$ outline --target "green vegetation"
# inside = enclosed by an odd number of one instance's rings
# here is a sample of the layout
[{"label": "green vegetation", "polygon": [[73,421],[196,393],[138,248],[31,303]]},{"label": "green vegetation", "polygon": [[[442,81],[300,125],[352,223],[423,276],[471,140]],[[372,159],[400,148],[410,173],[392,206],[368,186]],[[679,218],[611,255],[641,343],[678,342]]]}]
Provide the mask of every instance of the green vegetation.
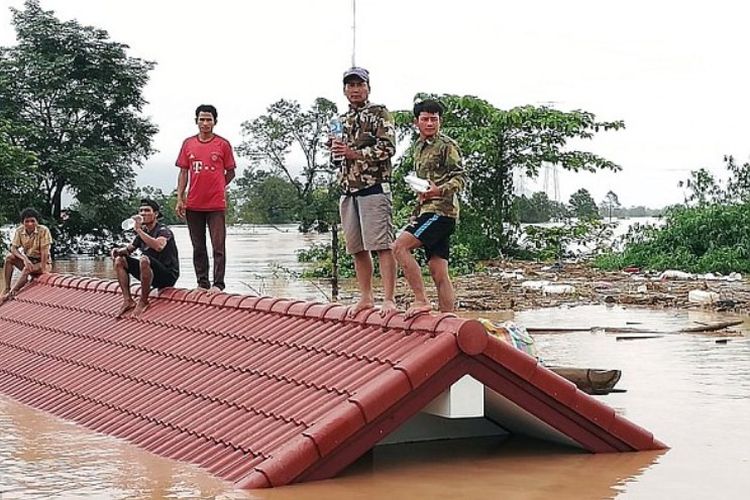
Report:
[{"label": "green vegetation", "polygon": [[[142,113],[145,102],[142,92],[154,63],[127,56],[127,45],[111,41],[106,31],[82,25],[75,21],[60,22],[51,11],[42,10],[38,0],[27,0],[23,10],[11,9],[18,44],[0,49],[0,159],[12,157],[13,163],[1,162],[0,177],[9,176],[13,182],[3,180],[1,189],[13,191],[12,201],[1,201],[2,216],[14,222],[19,206],[34,206],[40,210],[43,219],[56,233],[56,240],[65,246],[76,236],[114,230],[119,224],[124,212],[119,210],[134,193],[135,169],[152,153],[151,140],[157,129]],[[78,202],[64,213],[62,205],[63,192],[73,195]],[[62,232],[56,231],[65,218]]]},{"label": "green vegetation", "polygon": [[[317,98],[309,110],[303,110],[298,102],[281,99],[268,107],[266,113],[242,124],[243,141],[237,148],[239,154],[251,160],[253,164],[238,181],[234,191],[238,202],[238,216],[241,221],[257,223],[276,223],[299,222],[301,230],[306,231],[310,229],[325,231],[338,219],[337,205],[338,193],[335,187],[335,171],[329,163],[327,148],[323,146],[327,139],[328,121],[338,113],[334,103],[324,98]],[[302,165],[289,160],[297,155],[303,158]]]},{"label": "green vegetation", "polygon": [[524,195],[513,198],[513,209],[519,223],[543,223],[553,221],[563,220],[569,217],[569,210],[563,203],[551,200],[545,192],[535,192],[529,198]]},{"label": "green vegetation", "polygon": [[10,133],[11,128],[9,122],[0,118],[0,221],[15,221],[19,212],[22,208],[23,199],[19,194],[30,193],[33,189],[32,176],[28,173],[34,173],[36,166],[36,159],[34,154],[16,145]]},{"label": "green vegetation", "polygon": [[540,226],[526,226],[524,230],[529,249],[534,258],[545,261],[554,260],[561,260],[566,257],[576,256],[575,249],[585,250],[586,255],[600,255],[609,248],[613,232],[611,224],[605,223],[598,219],[583,219],[575,221],[567,221],[560,225],[546,227]]},{"label": "green vegetation", "polygon": [[[310,264],[307,269],[303,272],[303,277],[308,278],[333,278],[332,243],[317,243],[305,249],[301,249],[297,251],[298,261]],[[343,240],[339,238],[338,253],[339,277],[346,278],[355,277],[354,265],[352,256],[346,253]],[[377,265],[377,259],[374,264]]]},{"label": "green vegetation", "polygon": [[600,218],[599,210],[593,198],[588,190],[581,188],[572,194],[569,201],[570,209],[570,215],[579,219],[583,219],[587,220]]},{"label": "green vegetation", "polygon": [[621,207],[617,194],[610,190],[605,196],[605,197],[601,204],[600,211],[600,215],[603,217],[607,217],[611,221],[612,217],[616,215],[617,210]]},{"label": "green vegetation", "polygon": [[615,269],[632,266],[655,270],[676,269],[692,272],[750,272],[750,226],[747,222],[750,215],[750,163],[738,165],[730,155],[723,159],[729,175],[724,187],[704,168],[691,172],[691,178],[679,184],[687,190],[685,205],[673,206],[666,211],[664,225],[660,227],[633,225],[622,241],[622,251],[606,253],[595,260],[595,265],[605,269]]},{"label": "green vegetation", "polygon": [[[549,199],[545,192],[536,192],[528,197],[524,195],[515,197],[513,203],[513,209],[518,221],[522,223],[544,223],[552,221],[564,221],[572,217],[588,219],[589,218],[597,218],[593,199],[587,190],[581,189],[571,196],[569,205]],[[660,216],[664,209],[653,209],[642,206],[623,208],[616,193],[609,191],[599,206],[598,211],[600,217],[609,219],[618,218]]]}]

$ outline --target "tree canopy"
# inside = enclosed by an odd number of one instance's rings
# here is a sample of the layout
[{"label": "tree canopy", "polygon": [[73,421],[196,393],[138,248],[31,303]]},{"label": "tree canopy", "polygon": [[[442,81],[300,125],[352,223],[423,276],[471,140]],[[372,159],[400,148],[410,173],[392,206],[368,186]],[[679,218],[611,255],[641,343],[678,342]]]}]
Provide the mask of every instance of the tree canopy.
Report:
[{"label": "tree canopy", "polygon": [[602,209],[601,214],[608,217],[610,221],[615,213],[621,206],[618,195],[611,190],[606,194],[604,199],[601,204]]},{"label": "tree canopy", "polygon": [[569,201],[571,215],[580,219],[599,219],[599,211],[596,203],[588,190],[581,188],[572,194]]},{"label": "tree canopy", "polygon": [[[337,191],[334,186],[334,171],[329,162],[329,154],[324,145],[327,139],[329,121],[337,114],[336,104],[324,98],[317,98],[308,110],[303,110],[298,101],[279,100],[268,107],[266,113],[243,123],[242,128],[243,141],[237,148],[239,154],[253,162],[250,168],[259,171],[267,170],[272,175],[248,172],[238,183],[236,192],[245,209],[240,209],[243,219],[271,221],[286,217],[291,211],[295,212],[303,230],[313,227],[324,230],[337,219],[336,201]],[[277,199],[263,195],[265,201],[257,198],[259,187],[272,188],[275,194],[284,198]]]},{"label": "tree canopy", "polygon": [[36,159],[35,155],[14,144],[9,134],[10,126],[6,121],[0,119],[0,223],[11,221],[16,222],[17,215],[28,195],[33,192],[34,186],[32,178],[36,168]]},{"label": "tree canopy", "polygon": [[567,209],[563,203],[551,200],[545,192],[535,192],[529,197],[523,195],[515,197],[514,202],[515,213],[520,223],[540,223],[564,219],[568,214]]},{"label": "tree canopy", "polygon": [[63,192],[71,193],[81,204],[104,208],[112,199],[125,196],[133,189],[134,171],[152,152],[151,141],[158,128],[141,114],[146,103],[142,92],[154,63],[126,55],[129,46],[110,40],[107,31],[80,25],[76,20],[62,22],[50,11],[42,10],[38,0],[27,0],[23,10],[11,9],[18,44],[0,48],[0,119],[5,123],[1,141],[35,154],[36,168],[23,164],[26,174],[33,180],[34,190],[27,191],[27,204],[35,204],[45,215],[60,219]]}]

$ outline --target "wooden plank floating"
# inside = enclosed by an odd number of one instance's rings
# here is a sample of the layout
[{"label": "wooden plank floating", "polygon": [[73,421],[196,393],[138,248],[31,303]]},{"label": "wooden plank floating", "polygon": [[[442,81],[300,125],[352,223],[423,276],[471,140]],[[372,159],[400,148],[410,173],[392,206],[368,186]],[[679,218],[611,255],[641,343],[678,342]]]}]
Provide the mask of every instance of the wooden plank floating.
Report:
[{"label": "wooden plank floating", "polygon": [[529,334],[554,334],[584,332],[589,332],[601,330],[605,333],[612,334],[650,334],[655,335],[689,333],[709,333],[719,331],[733,326],[737,326],[744,323],[744,320],[739,319],[709,324],[669,331],[662,331],[654,329],[627,327],[602,327],[598,326],[588,327],[570,327],[566,328],[550,327],[527,327],[526,329]]}]

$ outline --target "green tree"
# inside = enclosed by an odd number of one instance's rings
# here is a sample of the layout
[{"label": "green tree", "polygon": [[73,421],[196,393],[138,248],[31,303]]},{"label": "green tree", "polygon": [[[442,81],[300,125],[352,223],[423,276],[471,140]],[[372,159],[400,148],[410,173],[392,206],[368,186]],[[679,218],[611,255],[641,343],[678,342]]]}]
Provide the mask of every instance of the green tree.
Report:
[{"label": "green tree", "polygon": [[750,202],[750,163],[746,162],[742,164],[737,163],[732,155],[726,155],[723,160],[729,175],[725,192],[725,200],[731,202],[736,202],[745,203]]},{"label": "green tree", "polygon": [[135,166],[141,165],[152,151],[151,140],[157,129],[149,120],[141,115],[145,102],[142,92],[154,63],[127,56],[127,45],[110,41],[107,31],[81,25],[75,20],[63,22],[57,19],[52,11],[44,11],[37,0],[26,0],[24,10],[11,9],[17,41],[15,46],[0,48],[0,117],[13,125],[6,132],[13,144],[36,154],[38,168],[32,172],[42,211],[58,220],[61,214],[63,192],[69,192],[83,205],[106,209],[113,199],[123,198],[132,190]]},{"label": "green tree", "polygon": [[287,179],[269,171],[246,169],[237,181],[233,191],[236,195],[239,212],[238,217],[242,222],[257,224],[280,224],[298,221],[298,193],[295,185]]},{"label": "green tree", "polygon": [[[322,231],[337,218],[335,190],[331,189],[334,171],[330,164],[327,149],[323,146],[327,140],[328,123],[337,113],[336,104],[326,99],[317,97],[309,110],[303,110],[298,102],[283,99],[269,106],[266,113],[242,124],[243,141],[237,148],[239,154],[251,160],[256,168],[265,168],[288,181],[287,185],[293,187],[300,210],[299,216],[303,231],[313,226]],[[241,198],[247,202],[249,193],[242,193]],[[291,200],[287,200],[288,207],[294,206]],[[259,208],[256,203],[254,210]]]},{"label": "green tree", "polygon": [[34,155],[20,147],[14,145],[8,132],[10,128],[8,124],[0,119],[0,223],[9,222],[16,222],[17,216],[22,204],[27,202],[34,188],[33,178],[36,167],[36,159]]},{"label": "green tree", "polygon": [[[482,215],[484,221],[480,226],[486,242],[476,249],[475,258],[495,256],[497,252],[509,249],[514,242],[511,235],[518,232],[506,224],[515,222],[512,216],[513,190],[513,171],[518,170],[528,177],[537,177],[544,164],[558,165],[569,171],[596,171],[601,169],[620,170],[618,165],[593,153],[570,148],[569,142],[584,139],[591,139],[598,131],[622,129],[624,125],[622,121],[603,122],[597,120],[593,113],[578,110],[566,112],[543,106],[522,106],[506,110],[500,109],[484,100],[471,96],[418,94],[417,99],[430,97],[439,99],[446,108],[442,130],[457,141],[462,151],[470,183],[465,202],[477,213]],[[414,138],[413,117],[411,111],[402,111],[395,114],[402,137]],[[403,168],[411,168],[408,154],[402,163]]]},{"label": "green tree", "polygon": [[601,204],[602,212],[601,214],[608,217],[611,222],[613,214],[620,209],[621,205],[618,198],[617,194],[610,190],[606,194],[604,199]]},{"label": "green tree", "polygon": [[572,216],[582,220],[597,219],[600,217],[597,205],[588,190],[581,188],[571,195],[569,202],[571,214]]},{"label": "green tree", "polygon": [[699,206],[704,206],[721,201],[725,198],[725,192],[712,174],[704,168],[690,172],[690,178],[684,181],[679,181],[678,186],[686,189],[685,200],[686,205],[693,204]]},{"label": "green tree", "polygon": [[561,221],[566,220],[570,218],[570,214],[568,208],[564,202],[552,200],[550,202],[550,207],[551,219],[554,221]]},{"label": "green tree", "polygon": [[530,198],[523,195],[515,198],[514,202],[518,219],[522,223],[540,223],[549,222],[552,217],[553,207],[552,202],[545,192],[534,192]]}]

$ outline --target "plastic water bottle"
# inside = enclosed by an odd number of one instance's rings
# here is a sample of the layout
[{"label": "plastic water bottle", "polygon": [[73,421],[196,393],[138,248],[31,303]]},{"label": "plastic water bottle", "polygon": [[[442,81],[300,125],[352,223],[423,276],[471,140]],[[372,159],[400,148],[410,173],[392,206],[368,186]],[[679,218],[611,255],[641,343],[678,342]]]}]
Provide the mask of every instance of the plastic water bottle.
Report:
[{"label": "plastic water bottle", "polygon": [[134,229],[135,225],[135,220],[131,217],[128,218],[123,220],[121,224],[121,226],[122,230],[126,231]]},{"label": "plastic water bottle", "polygon": [[[333,117],[329,123],[329,133],[332,138],[339,141],[343,138],[343,125],[341,121],[338,117]],[[339,155],[333,154],[332,158],[334,162],[339,162],[344,159],[344,155]]]}]

